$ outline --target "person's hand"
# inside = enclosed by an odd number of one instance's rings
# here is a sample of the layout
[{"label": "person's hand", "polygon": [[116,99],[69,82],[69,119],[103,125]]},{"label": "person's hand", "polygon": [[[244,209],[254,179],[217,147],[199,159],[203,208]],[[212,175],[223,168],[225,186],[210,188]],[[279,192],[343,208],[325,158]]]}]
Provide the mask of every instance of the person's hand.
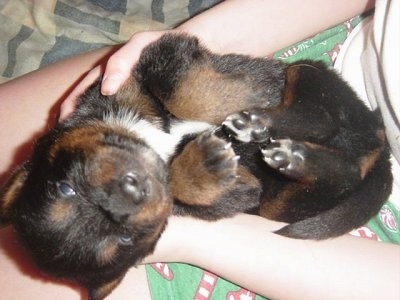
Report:
[{"label": "person's hand", "polygon": [[85,77],[77,84],[69,95],[65,99],[60,108],[60,121],[64,120],[73,112],[77,100],[82,93],[98,78],[103,74],[103,79],[101,89],[102,95],[112,95],[116,93],[121,86],[131,75],[131,71],[138,60],[143,49],[149,44],[158,39],[168,31],[151,31],[139,32],[133,35],[129,41],[114,53],[109,58],[105,66],[100,65],[89,71]]},{"label": "person's hand", "polygon": [[129,41],[109,58],[104,72],[101,90],[103,95],[111,95],[115,94],[121,85],[128,79],[131,74],[131,71],[133,67],[139,59],[142,51],[146,46],[160,38],[167,31],[149,31],[145,32],[135,33]]}]

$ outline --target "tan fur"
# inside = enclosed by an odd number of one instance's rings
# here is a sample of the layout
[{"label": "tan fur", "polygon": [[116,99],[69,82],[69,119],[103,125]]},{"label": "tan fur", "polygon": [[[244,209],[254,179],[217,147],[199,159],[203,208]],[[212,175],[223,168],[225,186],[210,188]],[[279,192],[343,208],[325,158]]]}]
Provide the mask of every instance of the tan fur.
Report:
[{"label": "tan fur", "polygon": [[73,213],[74,209],[74,205],[72,202],[65,200],[59,200],[51,204],[47,218],[52,222],[56,223],[57,224],[61,224],[66,222],[71,214]]},{"label": "tan fur", "polygon": [[[172,207],[172,202],[167,199],[167,195],[162,195],[165,197],[163,198],[148,199],[144,206],[143,204],[138,213],[130,217],[129,222],[136,224],[147,224],[152,222],[152,220],[161,219],[165,219],[170,214]],[[154,186],[152,187],[155,189],[158,187]],[[162,188],[161,184],[158,188]]]},{"label": "tan fur", "polygon": [[299,75],[298,72],[298,68],[297,66],[293,66],[289,68],[286,70],[285,85],[282,98],[281,105],[285,107],[290,107],[293,103],[295,99],[295,95],[294,94],[296,90],[297,83]]},{"label": "tan fur", "polygon": [[[169,100],[165,102],[166,108],[179,118],[184,118],[194,120],[205,121],[214,124],[220,124],[226,117],[230,113],[249,108],[249,101],[247,101],[253,94],[244,81],[215,72],[210,66],[206,65],[197,65],[191,68],[186,76],[182,80]],[[223,110],[217,109],[214,107],[223,107]]]},{"label": "tan fur", "polygon": [[360,176],[363,180],[365,177],[371,169],[372,168],[373,168],[376,162],[379,158],[383,150],[383,146],[379,148],[372,151],[367,155],[361,158],[359,162],[360,170]]},{"label": "tan fur", "polygon": [[288,209],[289,205],[288,201],[297,193],[299,192],[299,185],[292,185],[292,186],[280,191],[274,199],[262,202],[260,206],[259,211],[260,216],[270,219],[275,220],[279,220],[281,215]]},{"label": "tan fur", "polygon": [[[146,219],[147,223],[143,222],[142,224],[139,220],[143,217],[143,213],[139,216],[138,214],[138,218],[134,218],[134,221],[139,223],[135,223],[135,226],[137,226],[137,228],[142,228],[149,225],[150,223],[152,226],[152,231],[143,236],[140,240],[142,244],[152,244],[159,239],[159,238],[165,227],[166,223],[167,222],[156,222],[156,223],[150,219]],[[171,214],[165,214],[162,217],[164,221]],[[160,214],[159,217],[154,219],[157,221],[161,218]],[[164,211],[167,212],[167,210]]]},{"label": "tan fur", "polygon": [[[171,177],[171,191],[173,195],[179,195],[179,199],[183,202],[189,205],[212,205],[225,190],[225,187],[216,184],[216,178],[203,167],[198,167],[195,172],[198,174],[203,174],[198,177],[186,176],[191,173],[190,162],[188,163],[186,168],[182,170],[180,166],[185,166],[185,163],[179,163],[179,160],[175,160],[170,169]],[[195,156],[190,157],[186,157],[189,161],[193,159],[197,160]]]},{"label": "tan fur", "polygon": [[6,216],[9,211],[19,192],[24,183],[27,173],[23,168],[20,168],[16,173],[15,172],[5,188],[5,192],[1,195],[0,208],[0,215],[2,216]]},{"label": "tan fur", "polygon": [[[200,147],[197,140],[194,140],[189,143],[182,152],[172,163],[170,167],[171,191],[173,195],[179,195],[179,199],[183,202],[190,205],[211,205],[226,191],[228,187],[234,184],[234,180],[221,183],[221,174],[210,172],[203,163],[198,163],[205,160],[203,151]],[[235,156],[235,155],[232,149],[224,154],[231,157]],[[197,174],[193,178],[193,174]]]},{"label": "tan fur", "polygon": [[98,287],[95,291],[91,291],[92,295],[91,295],[93,299],[103,299],[113,291],[119,284],[125,275],[124,273],[123,276],[117,278],[108,283],[105,284],[99,288]]},{"label": "tan fur", "polygon": [[240,182],[244,182],[246,185],[254,187],[261,188],[259,180],[245,167],[243,165],[239,165],[237,169],[237,180]]},{"label": "tan fur", "polygon": [[94,186],[102,186],[107,184],[114,178],[117,173],[119,169],[118,160],[116,160],[113,153],[110,153],[110,149],[99,147],[97,149],[97,153],[91,165],[90,171],[87,175],[87,180],[89,185]]},{"label": "tan fur", "polygon": [[364,178],[375,164],[378,159],[379,159],[381,154],[384,149],[384,145],[386,137],[385,133],[383,129],[379,130],[377,130],[376,135],[381,142],[382,142],[382,146],[372,151],[367,155],[361,158],[359,162],[360,170],[360,174],[361,178]]},{"label": "tan fur", "polygon": [[112,241],[108,240],[104,240],[99,246],[99,248],[97,252],[97,260],[100,265],[106,265],[113,261],[115,258],[116,260],[116,255],[118,248],[117,242],[113,240]]},{"label": "tan fur", "polygon": [[90,127],[83,127],[75,129],[62,135],[53,145],[49,150],[48,158],[51,163],[60,151],[77,151],[81,150],[90,151],[94,151],[96,148],[96,143],[101,133],[101,127],[97,126]]},{"label": "tan fur", "polygon": [[141,93],[137,83],[133,78],[130,78],[123,86],[118,92],[115,96],[117,101],[122,104],[133,107],[135,111],[137,111],[148,120],[152,123],[156,125],[159,123],[159,113],[155,110],[150,98]]}]

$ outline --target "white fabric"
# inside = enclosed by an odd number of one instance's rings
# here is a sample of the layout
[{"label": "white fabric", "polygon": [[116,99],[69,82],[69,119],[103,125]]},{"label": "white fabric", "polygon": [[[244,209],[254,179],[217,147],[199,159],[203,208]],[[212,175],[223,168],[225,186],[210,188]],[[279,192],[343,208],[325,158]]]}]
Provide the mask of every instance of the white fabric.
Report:
[{"label": "white fabric", "polygon": [[372,109],[379,107],[383,117],[389,142],[392,152],[393,173],[395,180],[390,200],[400,207],[400,122],[400,49],[399,45],[400,33],[400,13],[399,0],[377,0],[374,15],[363,20],[352,32],[344,44],[334,66],[357,92],[362,100]]}]

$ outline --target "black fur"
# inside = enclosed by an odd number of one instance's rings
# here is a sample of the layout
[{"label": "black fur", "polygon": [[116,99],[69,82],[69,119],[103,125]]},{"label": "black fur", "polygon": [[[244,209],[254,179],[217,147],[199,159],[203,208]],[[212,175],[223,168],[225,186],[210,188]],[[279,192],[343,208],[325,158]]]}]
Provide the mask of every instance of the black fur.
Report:
[{"label": "black fur", "polygon": [[[38,141],[31,157],[14,175],[1,191],[0,219],[2,223],[11,222],[40,268],[52,275],[81,283],[90,289],[90,299],[102,299],[117,285],[128,269],[153,250],[170,214],[187,214],[210,220],[227,217],[239,212],[257,213],[267,218],[291,223],[276,233],[295,238],[323,239],[340,235],[360,226],[377,213],[390,192],[392,182],[388,150],[382,123],[377,112],[370,112],[341,78],[321,63],[306,61],[288,65],[278,61],[237,55],[216,55],[203,48],[195,38],[181,35],[167,35],[145,49],[130,81],[116,96],[106,97],[100,94],[98,81],[82,96],[76,112],[67,122],[58,125]],[[176,135],[177,128],[186,125],[184,134]],[[191,121],[205,122],[189,128]],[[158,143],[158,135],[166,140],[166,144]]]}]

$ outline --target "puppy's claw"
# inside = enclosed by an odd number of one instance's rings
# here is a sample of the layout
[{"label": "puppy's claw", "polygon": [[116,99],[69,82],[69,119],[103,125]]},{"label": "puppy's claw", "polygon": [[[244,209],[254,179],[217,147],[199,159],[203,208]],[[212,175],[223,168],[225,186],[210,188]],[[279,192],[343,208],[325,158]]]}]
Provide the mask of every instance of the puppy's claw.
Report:
[{"label": "puppy's claw", "polygon": [[221,130],[222,126],[222,125],[214,127],[211,131],[211,134],[215,134],[217,131]]},{"label": "puppy's claw", "polygon": [[231,159],[234,161],[239,161],[240,160],[240,156],[238,155],[235,156]]},{"label": "puppy's claw", "polygon": [[229,142],[224,146],[224,150],[227,150],[231,148],[232,147],[232,143],[230,142]]}]

